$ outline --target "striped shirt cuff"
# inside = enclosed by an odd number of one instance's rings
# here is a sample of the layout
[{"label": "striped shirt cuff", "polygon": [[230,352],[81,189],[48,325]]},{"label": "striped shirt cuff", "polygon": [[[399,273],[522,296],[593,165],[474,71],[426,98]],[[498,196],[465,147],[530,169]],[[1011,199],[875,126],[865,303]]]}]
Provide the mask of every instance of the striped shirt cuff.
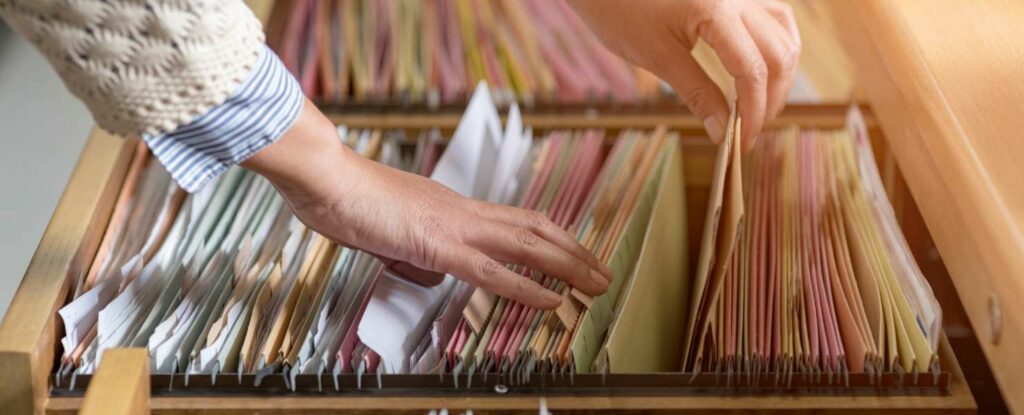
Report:
[{"label": "striped shirt cuff", "polygon": [[179,186],[189,192],[195,192],[232,166],[240,163],[282,136],[296,120],[304,102],[304,96],[299,85],[272,50],[265,46],[256,65],[239,89],[223,103],[192,121],[167,134],[149,135],[142,137],[156,158],[162,163]]}]

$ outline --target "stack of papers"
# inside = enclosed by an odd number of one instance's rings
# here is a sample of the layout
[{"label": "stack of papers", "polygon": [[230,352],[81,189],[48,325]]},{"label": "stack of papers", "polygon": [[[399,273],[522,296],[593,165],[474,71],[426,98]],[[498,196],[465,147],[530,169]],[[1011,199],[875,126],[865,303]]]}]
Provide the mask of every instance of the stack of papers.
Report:
[{"label": "stack of papers", "polygon": [[[506,372],[530,373],[543,367],[561,371],[590,371],[591,363],[602,349],[622,293],[630,284],[657,199],[664,212],[684,212],[680,147],[675,136],[664,131],[624,131],[609,149],[604,132],[597,130],[553,131],[534,141],[530,129],[523,126],[517,108],[513,106],[503,127],[486,88],[480,87],[475,95],[431,177],[464,195],[496,203],[511,204],[545,213],[554,223],[577,235],[580,242],[608,264],[619,277],[613,281],[608,294],[593,299],[556,279],[521,268],[512,269],[563,295],[562,308],[544,313],[504,299],[447,276],[440,285],[425,287],[387,273],[380,278],[356,332],[365,349],[358,352],[372,356],[368,369],[389,374],[451,372],[455,373]],[[669,280],[664,293],[671,293],[660,310],[670,315],[683,315],[686,262],[677,254],[656,259],[644,276]],[[685,250],[685,222],[673,218],[656,233],[670,233],[663,246],[668,250]],[[676,333],[671,340],[657,338],[663,349],[677,349],[682,340],[681,324],[669,331]],[[678,356],[661,367],[668,371],[678,364]],[[627,350],[613,349],[617,353],[632,354]]]},{"label": "stack of papers", "polygon": [[[667,332],[655,331],[663,324],[682,314],[685,289],[686,262],[682,252],[686,250],[681,160],[677,137],[660,129],[652,132],[626,131],[621,133],[609,150],[604,146],[605,132],[593,130],[551,132],[541,143],[534,175],[519,206],[544,212],[556,224],[576,235],[578,240],[611,267],[616,276],[606,294],[593,298],[555,279],[523,269],[522,274],[563,295],[562,306],[555,311],[540,311],[476,290],[453,332],[442,331],[433,341],[443,346],[444,356],[439,365],[418,365],[415,370],[430,372],[449,369],[455,375],[493,372],[513,375],[523,379],[536,372],[589,372],[598,353],[613,354],[616,358],[634,351],[607,346],[605,339],[619,308],[636,305],[623,294],[638,284],[657,288],[657,279],[665,281],[664,290],[651,299],[635,298],[636,302],[652,300],[642,307],[655,305],[670,318],[660,321],[630,314],[625,324],[637,323],[648,328],[640,338],[652,340],[647,346],[677,349],[681,341],[682,327],[671,327]],[[656,238],[664,245],[644,251],[644,257],[658,264],[642,273],[635,272],[646,240]],[[658,228],[649,226],[654,211],[673,217]],[[662,370],[673,370],[677,361],[660,366]]]},{"label": "stack of papers", "polygon": [[824,131],[790,128],[765,134],[750,154],[741,156],[734,135],[740,128],[740,120],[733,118],[725,144],[720,149],[697,274],[694,281],[682,363],[685,371],[730,374],[774,373],[788,380],[795,373],[922,373],[935,370],[942,312],[907,247],[881,183],[861,116],[853,108],[847,130]]},{"label": "stack of papers", "polygon": [[594,129],[556,130],[534,134],[513,104],[503,122],[488,88],[479,85],[456,131],[446,140],[438,130],[418,131],[337,128],[340,140],[363,155],[399,169],[428,176],[467,197],[539,211],[572,235],[613,270],[615,276],[607,292],[594,298],[548,275],[510,264],[510,269],[563,296],[560,308],[548,311],[534,310],[446,275],[438,284],[426,285],[408,279],[369,254],[335,244],[301,224],[267,180],[234,168],[201,192],[187,196],[140,145],[136,152],[96,256],[88,271],[76,280],[73,299],[58,311],[65,331],[59,381],[94,372],[110,347],[147,347],[153,372],[188,377],[249,374],[257,386],[269,375],[282,376],[293,389],[300,375],[333,376],[337,388],[339,375],[451,374],[456,383],[492,373],[520,383],[535,375],[680,372],[725,374],[727,379],[758,379],[762,373],[788,380],[793,374],[918,373],[936,371],[941,312],[903,238],[877,171],[863,122],[853,109],[847,130],[787,129],[766,132],[750,154],[741,154],[737,140],[741,121],[733,114],[715,159],[699,254],[690,270],[682,143],[678,135],[663,128],[610,132]]},{"label": "stack of papers", "polygon": [[[59,311],[65,332],[59,379],[95,371],[104,351],[112,347],[148,347],[153,372],[190,374],[245,373],[269,374],[287,370],[313,372],[333,369],[337,356],[347,356],[356,343],[354,329],[383,267],[378,259],[368,254],[336,245],[303,226],[285,206],[284,201],[265,179],[235,167],[201,192],[189,195],[177,188],[162,167],[151,158],[141,143],[132,162],[99,250],[89,271],[76,282],[74,298]],[[339,139],[365,156],[407,171],[429,172],[436,163],[442,138],[437,130],[424,131],[415,138],[406,137],[403,131],[358,130],[339,127]]]},{"label": "stack of papers", "polygon": [[275,48],[285,64],[299,80],[306,95],[331,102],[390,102],[439,104],[465,102],[477,82],[486,81],[491,85],[496,101],[507,103],[616,101],[629,103],[657,98],[664,93],[659,81],[648,73],[629,65],[603,47],[563,0],[504,0],[500,1],[446,0],[423,2],[416,0],[298,0],[284,8],[278,41]]},{"label": "stack of papers", "polygon": [[[676,136],[665,131],[624,131],[608,146],[609,138],[602,130],[551,131],[536,140],[513,104],[504,125],[488,89],[480,85],[447,146],[437,130],[423,131],[413,140],[402,132],[339,128],[339,139],[362,154],[397,168],[425,174],[468,197],[539,210],[576,236],[619,274],[607,294],[594,299],[553,278],[517,267],[516,271],[563,295],[562,308],[541,313],[446,276],[440,284],[425,286],[406,279],[369,254],[339,246],[306,228],[289,211],[267,180],[234,168],[205,190],[189,196],[177,189],[164,171],[139,147],[92,270],[78,281],[75,298],[59,311],[66,331],[61,377],[93,372],[109,347],[148,347],[153,372],[185,375],[256,374],[256,383],[271,373],[283,373],[292,381],[297,375],[360,373],[394,374],[451,371],[502,371],[514,366],[524,373],[540,367],[587,371],[599,353],[615,364],[631,352],[603,342],[620,307],[663,305],[656,311],[682,316],[686,280],[685,241],[685,224],[674,215],[683,211],[681,153]],[[637,287],[675,287],[657,301],[626,301]],[[671,340],[659,339],[660,349],[677,351],[682,337],[681,325]],[[648,225],[656,214],[669,222],[657,228]],[[630,322],[647,321],[645,312],[631,312]],[[651,237],[660,241],[659,248],[642,249]],[[662,358],[660,370],[674,369]]]}]

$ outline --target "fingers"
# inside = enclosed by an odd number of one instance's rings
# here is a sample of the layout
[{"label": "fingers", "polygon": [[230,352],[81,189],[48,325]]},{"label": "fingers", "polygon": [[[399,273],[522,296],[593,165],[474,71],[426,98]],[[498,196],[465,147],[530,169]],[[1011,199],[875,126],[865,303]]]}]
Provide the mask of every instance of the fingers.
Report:
[{"label": "fingers", "polygon": [[521,265],[566,282],[590,295],[599,295],[606,291],[612,278],[612,271],[568,234],[539,212],[481,202],[474,207],[478,215],[488,223],[470,228],[464,235],[463,240],[474,251],[478,251],[498,263],[505,262]]},{"label": "fingers", "polygon": [[801,49],[801,38],[792,7],[788,4],[780,0],[764,0],[763,5],[765,10],[783,26],[785,30],[789,33],[791,41],[795,42],[797,49]]},{"label": "fingers", "polygon": [[799,48],[792,40],[786,29],[764,9],[757,7],[749,7],[742,17],[743,21],[766,62],[769,73],[767,87],[767,111],[766,122],[773,120],[785,105],[792,84],[799,55]]},{"label": "fingers", "polygon": [[555,309],[561,302],[561,296],[545,288],[531,279],[512,272],[503,265],[485,254],[465,246],[451,248],[445,254],[443,265],[444,271],[462,280],[491,292],[521,303],[527,306],[542,309]]},{"label": "fingers", "polygon": [[785,31],[789,34],[788,39],[789,50],[784,61],[791,61],[793,62],[787,83],[784,87],[785,92],[791,91],[796,71],[796,67],[799,63],[800,57],[802,50],[802,39],[797,25],[792,6],[780,0],[765,0],[765,9],[769,15],[781,24]]},{"label": "fingers", "polygon": [[739,113],[742,118],[742,139],[745,149],[752,145],[754,137],[761,131],[765,121],[767,97],[768,67],[752,37],[746,30],[736,30],[744,26],[738,13],[730,12],[714,17],[697,33],[716,53],[727,71],[735,78]]},{"label": "fingers", "polygon": [[528,230],[588,265],[591,269],[600,273],[606,280],[611,281],[613,277],[611,269],[601,262],[589,251],[564,230],[557,226],[548,218],[540,212],[518,208],[484,203],[478,205],[479,214],[486,218],[515,227],[523,228]]},{"label": "fingers", "polygon": [[478,233],[470,238],[470,243],[489,256],[499,261],[518,264],[565,281],[592,296],[600,295],[606,291],[610,281],[585,262],[539,236],[527,228],[503,225]]},{"label": "fingers", "polygon": [[720,142],[724,135],[724,131],[729,115],[728,105],[719,87],[711,79],[692,56],[684,51],[680,51],[677,61],[673,63],[673,69],[665,73],[665,81],[669,83],[690,110],[703,121],[704,127],[712,141],[716,143]]}]

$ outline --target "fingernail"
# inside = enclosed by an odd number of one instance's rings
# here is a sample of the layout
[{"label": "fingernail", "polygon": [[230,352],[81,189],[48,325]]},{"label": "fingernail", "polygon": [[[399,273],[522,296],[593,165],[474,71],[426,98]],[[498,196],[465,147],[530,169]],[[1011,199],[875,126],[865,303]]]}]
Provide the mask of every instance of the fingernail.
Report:
[{"label": "fingernail", "polygon": [[556,307],[561,304],[561,296],[553,291],[545,290],[543,291],[542,298],[543,301],[548,304],[552,304],[552,308]]},{"label": "fingernail", "polygon": [[603,275],[605,279],[609,281],[613,280],[614,276],[614,274],[610,267],[603,263],[599,263],[600,271]]},{"label": "fingernail", "polygon": [[718,116],[711,116],[704,119],[703,124],[712,142],[717,143],[721,142],[724,134],[724,123],[720,120]]},{"label": "fingernail", "polygon": [[595,282],[598,289],[602,293],[608,289],[609,281],[603,275],[596,271],[591,270],[592,277]]}]

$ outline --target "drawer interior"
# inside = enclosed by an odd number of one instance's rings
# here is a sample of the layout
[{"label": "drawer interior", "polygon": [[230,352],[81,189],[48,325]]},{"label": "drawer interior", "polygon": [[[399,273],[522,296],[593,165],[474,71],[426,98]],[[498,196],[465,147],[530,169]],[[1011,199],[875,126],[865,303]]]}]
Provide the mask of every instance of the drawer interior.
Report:
[{"label": "drawer interior", "polygon": [[[389,410],[417,410],[445,407],[451,409],[535,409],[542,395],[550,409],[658,409],[689,408],[724,409],[756,408],[783,399],[785,409],[821,408],[849,404],[863,408],[971,409],[975,405],[951,347],[943,335],[939,351],[941,374],[890,374],[877,378],[852,375],[847,378],[825,376],[796,376],[780,391],[776,378],[766,374],[759,387],[737,387],[722,376],[708,373],[696,376],[678,373],[611,375],[540,376],[525,382],[497,376],[475,376],[469,385],[450,376],[422,375],[343,375],[334,380],[330,376],[300,375],[291,385],[281,376],[266,376],[259,387],[254,387],[251,375],[220,374],[217,378],[206,375],[191,375],[187,381],[183,375],[152,374],[153,408],[172,411],[190,408],[220,409],[226,412],[274,408],[299,411],[342,407]],[[551,115],[526,113],[525,122],[540,131],[570,128],[604,128],[613,138],[617,130],[665,125],[682,135],[690,258],[697,258],[716,148],[704,139],[697,119],[667,113],[606,111],[597,115],[592,113]],[[355,114],[333,116],[335,122],[352,128],[419,129],[434,126],[447,133],[459,119],[455,113],[412,116],[401,114]],[[913,216],[916,206],[901,193],[899,171],[885,154],[884,140],[869,115],[868,124],[888,192],[900,219]],[[775,127],[794,124],[823,129],[843,127],[845,108],[838,106],[796,106],[786,110]],[[73,388],[56,376],[46,376],[50,385],[47,407],[58,412],[76,409],[91,376],[77,376]],[[59,334],[46,340],[56,358],[46,373],[58,370],[60,352]],[[906,235],[911,246],[926,246],[930,241],[926,231]],[[127,172],[126,163],[110,172],[113,183]],[[108,151],[125,150],[130,144],[110,142]],[[103,225],[93,227],[91,233],[102,232]],[[70,295],[65,286],[60,299]],[[79,259],[88,264],[91,255]],[[922,266],[927,275],[932,268]],[[108,199],[117,194],[107,191]],[[101,223],[109,219],[99,215]]]}]

